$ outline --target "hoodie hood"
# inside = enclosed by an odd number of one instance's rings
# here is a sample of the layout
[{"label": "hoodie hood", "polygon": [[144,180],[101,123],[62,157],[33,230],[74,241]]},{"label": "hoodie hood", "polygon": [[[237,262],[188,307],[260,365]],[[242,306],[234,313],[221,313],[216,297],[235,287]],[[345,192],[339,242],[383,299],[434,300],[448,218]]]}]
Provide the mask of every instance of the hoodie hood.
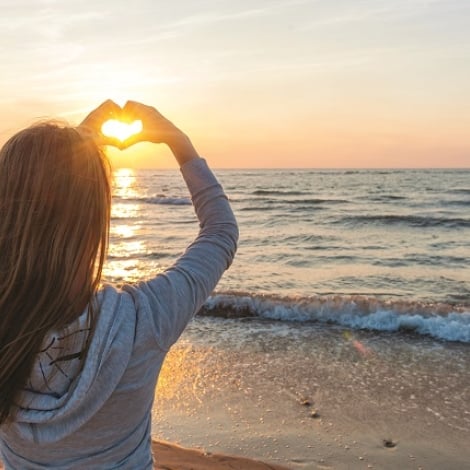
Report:
[{"label": "hoodie hood", "polygon": [[98,307],[95,329],[85,361],[82,365],[78,355],[84,349],[89,333],[89,324],[88,309],[76,320],[62,330],[52,331],[47,334],[35,362],[32,375],[20,399],[13,426],[22,439],[36,443],[50,443],[55,442],[73,433],[93,416],[103,405],[118,385],[130,359],[133,347],[135,334],[135,319],[126,318],[119,304],[125,299],[114,288],[106,287],[97,294]]}]

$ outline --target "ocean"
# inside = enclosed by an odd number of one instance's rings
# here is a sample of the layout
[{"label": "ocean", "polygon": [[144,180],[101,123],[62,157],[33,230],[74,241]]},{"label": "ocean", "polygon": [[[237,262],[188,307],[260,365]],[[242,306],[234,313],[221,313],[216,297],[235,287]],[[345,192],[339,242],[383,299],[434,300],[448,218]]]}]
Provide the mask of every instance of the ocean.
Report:
[{"label": "ocean", "polygon": [[[422,335],[440,340],[470,343],[470,170],[284,170],[215,170],[216,175],[225,188],[240,226],[240,242],[236,258],[199,315],[243,320],[250,317],[287,323],[339,326],[349,329]],[[116,170],[109,256],[104,272],[106,279],[119,284],[147,278],[169,267],[196,235],[198,227],[187,191],[178,170],[121,170]]]},{"label": "ocean", "polygon": [[[470,170],[215,170],[216,175],[225,188],[239,223],[240,237],[236,258],[206,303],[168,355],[160,375],[152,415],[152,434],[157,438],[211,451],[250,456],[304,470],[323,468],[394,468],[468,469],[470,428]],[[148,278],[170,266],[197,234],[198,224],[179,171],[123,170],[116,171],[109,255],[104,277],[118,284]]]}]

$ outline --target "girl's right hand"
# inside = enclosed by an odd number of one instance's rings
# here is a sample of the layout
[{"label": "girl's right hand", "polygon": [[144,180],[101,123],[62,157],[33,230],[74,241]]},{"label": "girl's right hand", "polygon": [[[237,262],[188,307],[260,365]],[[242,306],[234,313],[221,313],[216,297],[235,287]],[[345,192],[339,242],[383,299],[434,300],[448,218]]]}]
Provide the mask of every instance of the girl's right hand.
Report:
[{"label": "girl's right hand", "polygon": [[122,110],[122,113],[128,121],[141,120],[143,128],[141,132],[130,137],[122,143],[122,147],[128,147],[138,142],[146,141],[158,144],[163,143],[167,144],[172,151],[180,166],[192,159],[199,157],[190,140],[186,135],[171,122],[167,119],[154,108],[135,101],[128,101]]}]

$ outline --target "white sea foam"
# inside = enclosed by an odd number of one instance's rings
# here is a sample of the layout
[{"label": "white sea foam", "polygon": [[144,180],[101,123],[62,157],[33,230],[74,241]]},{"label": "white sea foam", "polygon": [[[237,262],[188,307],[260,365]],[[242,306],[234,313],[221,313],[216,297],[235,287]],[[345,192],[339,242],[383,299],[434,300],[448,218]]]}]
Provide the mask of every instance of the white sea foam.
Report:
[{"label": "white sea foam", "polygon": [[397,331],[409,331],[447,341],[470,342],[470,311],[442,304],[428,304],[405,302],[382,302],[378,299],[358,296],[312,297],[313,298],[292,299],[232,294],[219,294],[208,299],[202,313],[209,315],[215,315],[225,317],[232,317],[255,316],[263,318],[285,321],[333,323],[355,329],[363,329],[392,332]]}]

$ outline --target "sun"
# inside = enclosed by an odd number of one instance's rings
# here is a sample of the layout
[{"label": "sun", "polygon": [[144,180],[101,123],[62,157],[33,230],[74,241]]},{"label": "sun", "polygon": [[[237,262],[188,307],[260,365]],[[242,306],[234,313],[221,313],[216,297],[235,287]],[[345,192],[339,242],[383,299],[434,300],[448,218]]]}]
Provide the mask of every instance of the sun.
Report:
[{"label": "sun", "polygon": [[127,123],[116,120],[109,120],[102,124],[101,132],[108,137],[113,137],[118,139],[122,142],[132,136],[141,132],[143,128],[142,121],[140,120],[133,121],[132,123]]}]

